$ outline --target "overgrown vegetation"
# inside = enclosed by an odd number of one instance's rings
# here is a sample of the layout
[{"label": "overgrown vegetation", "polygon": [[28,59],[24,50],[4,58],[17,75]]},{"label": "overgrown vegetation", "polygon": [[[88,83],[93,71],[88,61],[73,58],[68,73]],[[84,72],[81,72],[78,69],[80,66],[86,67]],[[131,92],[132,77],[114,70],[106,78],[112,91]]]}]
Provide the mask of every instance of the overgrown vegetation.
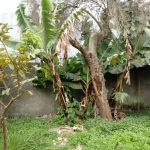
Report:
[{"label": "overgrown vegetation", "polygon": [[[127,113],[128,117],[123,119],[119,121],[112,121],[108,122],[104,120],[99,117],[92,119],[88,119],[84,122],[80,122],[80,125],[83,125],[83,130],[72,133],[61,135],[67,139],[67,143],[63,146],[58,145],[54,145],[54,141],[56,141],[60,135],[53,129],[58,127],[64,125],[63,119],[55,117],[50,119],[53,122],[47,123],[43,120],[30,117],[26,118],[7,118],[7,132],[9,133],[8,140],[9,145],[8,146],[8,150],[29,150],[27,149],[35,150],[39,149],[48,150],[71,150],[76,149],[76,146],[80,144],[83,150],[95,150],[93,149],[100,150],[120,150],[118,149],[125,150],[123,149],[132,150],[140,150],[138,149],[149,150],[150,148],[150,136],[149,138],[150,130],[149,121],[150,111],[143,111],[137,112]],[[0,137],[0,149],[2,149],[2,137]]]},{"label": "overgrown vegetation", "polygon": [[[35,85],[42,85],[45,87],[50,81],[54,83],[55,90],[57,93],[57,99],[59,99],[60,106],[66,109],[69,107],[68,105],[73,99],[70,89],[82,89],[84,93],[84,98],[80,100],[82,105],[87,109],[89,103],[96,104],[99,110],[101,117],[108,120],[112,119],[108,102],[106,90],[105,86],[104,73],[111,72],[109,73],[117,74],[121,73],[113,92],[120,92],[123,90],[122,85],[123,78],[125,77],[126,83],[130,84],[130,69],[133,67],[140,67],[149,64],[148,44],[149,40],[149,18],[146,16],[143,20],[145,5],[138,6],[137,1],[125,2],[126,3],[105,0],[103,3],[96,3],[94,0],[92,6],[90,7],[103,8],[99,16],[94,16],[86,9],[86,5],[77,9],[62,23],[59,14],[63,12],[63,8],[65,8],[66,3],[62,1],[55,6],[51,0],[41,1],[41,24],[37,29],[37,25],[25,14],[25,6],[21,3],[16,11],[18,23],[21,29],[21,30],[26,37],[26,42],[23,43],[23,49],[31,49],[37,52],[36,56],[40,57],[42,61],[42,65],[38,67],[36,79],[33,81]],[[85,43],[83,47],[78,41],[71,38],[74,28],[74,22],[82,16],[84,18],[81,31],[81,41]],[[75,57],[67,61],[67,47],[69,43],[79,50],[87,65],[84,65],[82,60]],[[102,33],[93,30],[93,19]],[[111,31],[114,30],[119,33],[118,36],[114,36],[114,32]],[[140,10],[140,15],[136,14],[137,10]],[[31,37],[35,37],[37,38],[33,41]],[[116,11],[111,7],[116,6]],[[116,13],[120,12],[117,19]],[[44,51],[44,54],[39,52]],[[123,17],[122,21],[119,20]],[[145,40],[140,40],[142,38]],[[134,42],[138,40],[138,42]]]},{"label": "overgrown vegetation", "polygon": [[[72,126],[77,123],[81,123],[83,120],[88,119],[84,123],[85,129],[77,133],[70,135],[66,135],[68,139],[67,145],[63,147],[58,147],[53,145],[52,139],[56,139],[59,135],[54,132],[47,133],[47,128],[49,124],[46,124],[42,121],[31,118],[21,119],[20,124],[27,124],[27,126],[22,127],[18,132],[14,131],[15,135],[9,136],[9,149],[73,149],[79,144],[85,149],[141,149],[149,149],[149,128],[146,121],[148,118],[144,117],[137,123],[135,116],[135,121],[131,116],[118,122],[112,122],[112,118],[112,114],[116,115],[115,120],[125,117],[119,117],[118,105],[123,103],[129,99],[129,95],[123,92],[122,83],[124,78],[127,84],[130,84],[130,69],[134,67],[142,67],[150,64],[149,46],[150,38],[150,21],[148,15],[149,11],[145,7],[146,3],[140,4],[136,1],[130,1],[122,2],[105,0],[99,3],[94,0],[87,2],[90,7],[94,7],[102,12],[98,16],[94,16],[84,7],[79,7],[61,24],[60,14],[63,10],[65,3],[60,1],[56,7],[51,0],[41,0],[41,25],[37,26],[25,13],[25,6],[21,3],[16,11],[18,23],[21,29],[23,40],[19,41],[12,39],[6,34],[9,29],[6,24],[0,24],[0,41],[3,46],[0,50],[0,81],[3,85],[1,93],[2,96],[8,96],[10,101],[7,104],[2,101],[0,103],[3,108],[0,120],[2,125],[2,131],[4,138],[4,150],[7,150],[6,137],[5,115],[7,110],[14,101],[23,94],[22,87],[26,81],[25,74],[28,70],[26,62],[38,56],[41,60],[41,64],[35,67],[37,70],[37,75],[33,82],[34,85],[41,85],[45,87],[51,82],[53,82],[55,92],[60,105],[58,109],[58,114],[52,120],[51,127],[54,122],[62,125],[65,124]],[[104,74],[108,72],[115,74],[121,73],[113,90],[111,97],[115,101],[114,110],[110,109],[106,92]],[[83,25],[81,36],[82,45],[76,40],[71,37],[74,30],[74,22],[81,17],[85,18]],[[73,46],[82,52],[75,57],[68,59],[68,55],[67,50],[69,42]],[[72,94],[72,90],[81,90],[84,96],[79,100]],[[100,117],[106,120],[111,120],[108,124],[100,118],[91,119],[94,115],[98,107]],[[98,28],[98,31],[92,29],[94,24],[85,14],[86,12],[95,22]],[[132,99],[139,103],[143,101],[137,89],[137,98]],[[13,122],[16,127],[19,122],[17,118],[9,120],[8,124]],[[12,76],[13,87],[9,87],[6,82]],[[13,49],[9,55],[5,44]],[[112,30],[120,33],[115,38]],[[15,127],[8,127],[8,131],[12,132]],[[12,72],[8,73],[4,70],[9,67]],[[131,126],[131,123],[137,125],[138,127]],[[20,136],[23,132],[27,137]],[[14,95],[14,88],[18,91]],[[34,130],[35,124],[39,128]],[[29,90],[24,93],[30,93]],[[147,111],[145,115],[150,114]],[[29,129],[33,130],[29,133]],[[29,122],[31,120],[31,126]],[[127,126],[122,126],[124,124]]]}]

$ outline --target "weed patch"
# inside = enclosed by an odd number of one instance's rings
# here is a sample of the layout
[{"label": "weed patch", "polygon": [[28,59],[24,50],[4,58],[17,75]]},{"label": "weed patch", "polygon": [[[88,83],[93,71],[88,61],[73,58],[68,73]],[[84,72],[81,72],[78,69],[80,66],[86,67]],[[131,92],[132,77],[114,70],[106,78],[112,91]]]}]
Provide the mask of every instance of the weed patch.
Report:
[{"label": "weed patch", "polygon": [[[103,120],[99,117],[92,119],[87,120],[83,123],[84,129],[76,132],[63,135],[58,134],[53,128],[57,128],[59,129],[62,124],[60,120],[52,119],[52,123],[45,123],[42,119],[28,118],[15,118],[7,119],[8,145],[8,150],[76,150],[77,145],[81,145],[83,150],[142,150],[150,150],[150,111],[144,111],[142,112],[137,112],[129,113],[127,118],[117,121],[112,121],[106,122],[108,121]],[[66,145],[55,145],[54,142],[62,138],[66,138],[67,140]],[[2,137],[0,137],[0,149],[2,149],[1,144],[2,146]],[[53,129],[50,132],[49,129]]]}]

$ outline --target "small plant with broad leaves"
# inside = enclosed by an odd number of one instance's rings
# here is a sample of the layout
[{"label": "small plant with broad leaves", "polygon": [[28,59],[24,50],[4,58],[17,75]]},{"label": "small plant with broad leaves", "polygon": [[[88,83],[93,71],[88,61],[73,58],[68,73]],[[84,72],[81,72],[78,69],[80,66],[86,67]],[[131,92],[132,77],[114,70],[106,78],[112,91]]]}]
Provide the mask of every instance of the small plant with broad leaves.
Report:
[{"label": "small plant with broad leaves", "polygon": [[58,108],[58,113],[63,119],[65,124],[67,124],[71,126],[73,126],[73,125],[78,123],[80,122],[78,118],[76,117],[82,114],[80,113],[84,113],[80,110],[79,112],[80,105],[81,106],[80,104],[77,100],[73,99],[73,102],[70,102],[68,103],[68,107],[69,108],[65,109],[61,107]]},{"label": "small plant with broad leaves", "polygon": [[90,105],[89,103],[88,108],[83,107],[81,104],[81,102],[80,102],[75,99],[74,98],[72,102],[69,101],[68,104],[68,108],[66,109],[62,108],[64,107],[59,107],[58,110],[58,116],[60,116],[62,120],[62,124],[66,124],[72,126],[75,124],[77,124],[81,122],[81,120],[93,117],[94,115],[94,110],[92,106],[93,105]]},{"label": "small plant with broad leaves", "polygon": [[121,105],[129,101],[135,103],[136,104],[137,103],[141,103],[145,106],[147,106],[147,103],[144,98],[139,97],[131,96],[127,93],[123,92],[115,92],[113,95],[115,100],[118,105],[120,104]]}]

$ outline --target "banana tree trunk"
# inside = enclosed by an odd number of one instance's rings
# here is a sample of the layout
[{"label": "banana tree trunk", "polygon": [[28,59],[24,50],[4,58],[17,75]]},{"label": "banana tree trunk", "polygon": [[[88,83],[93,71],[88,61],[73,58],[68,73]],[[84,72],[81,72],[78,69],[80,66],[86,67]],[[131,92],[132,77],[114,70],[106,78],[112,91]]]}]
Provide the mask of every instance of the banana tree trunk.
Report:
[{"label": "banana tree trunk", "polygon": [[54,62],[53,64],[53,60],[50,55],[48,58],[48,63],[50,70],[52,73],[54,80],[54,84],[58,92],[58,97],[60,101],[60,105],[64,108],[67,109],[68,105],[67,107],[67,101],[68,99],[66,94],[65,93],[64,88],[62,84],[61,80],[56,70],[55,69]]}]

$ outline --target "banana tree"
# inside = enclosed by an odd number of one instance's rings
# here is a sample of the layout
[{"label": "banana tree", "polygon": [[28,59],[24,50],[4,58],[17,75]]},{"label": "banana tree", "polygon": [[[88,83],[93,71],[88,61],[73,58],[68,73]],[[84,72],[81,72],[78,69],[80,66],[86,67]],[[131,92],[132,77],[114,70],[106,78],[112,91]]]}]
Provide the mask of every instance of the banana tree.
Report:
[{"label": "banana tree", "polygon": [[[41,3],[41,24],[38,28],[36,25],[25,13],[25,7],[22,3],[18,6],[18,10],[16,12],[17,16],[18,24],[20,27],[22,32],[26,32],[28,30],[27,29],[31,31],[36,35],[38,35],[41,39],[41,43],[38,44],[38,47],[31,47],[35,49],[37,49],[36,48],[44,50],[45,54],[41,56],[41,55],[36,54],[39,56],[37,57],[41,57],[41,60],[46,62],[48,64],[50,71],[52,74],[54,82],[54,84],[57,90],[60,103],[64,108],[67,108],[67,96],[65,93],[65,91],[59,75],[55,69],[54,58],[59,56],[60,52],[64,54],[62,60],[66,60],[67,58],[67,48],[68,46],[70,33],[73,32],[73,22],[81,16],[83,15],[83,8],[81,7],[75,10],[64,22],[61,26],[62,27],[57,27],[58,17],[61,12],[61,7],[63,4],[63,2],[58,3],[58,4],[55,8],[53,5],[52,0],[42,0]],[[8,41],[9,47],[10,45],[10,41]],[[62,62],[60,62],[60,66]]]}]

